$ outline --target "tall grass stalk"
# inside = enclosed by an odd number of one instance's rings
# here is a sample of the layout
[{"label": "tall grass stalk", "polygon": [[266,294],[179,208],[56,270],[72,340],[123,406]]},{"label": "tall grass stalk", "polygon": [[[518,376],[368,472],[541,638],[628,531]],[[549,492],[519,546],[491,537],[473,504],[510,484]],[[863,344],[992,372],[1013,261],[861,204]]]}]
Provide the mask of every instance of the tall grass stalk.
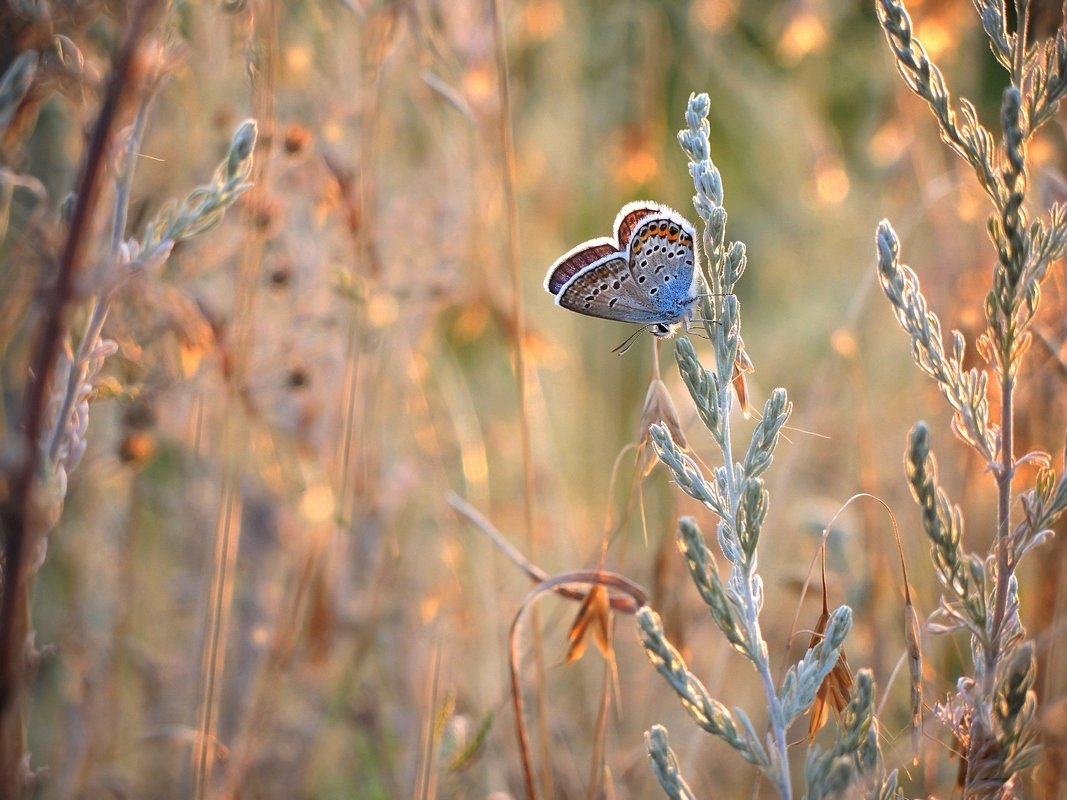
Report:
[{"label": "tall grass stalk", "polygon": [[[57,513],[41,477],[49,474],[49,449],[42,447],[42,436],[48,429],[47,413],[54,372],[63,347],[67,312],[76,300],[76,281],[82,270],[93,215],[103,179],[107,155],[121,108],[131,86],[137,82],[136,60],[154,0],[144,0],[135,8],[128,30],[115,59],[112,73],[87,149],[68,230],[44,313],[21,409],[22,449],[6,476],[7,492],[0,510],[3,538],[0,613],[0,786],[22,787],[27,777],[24,763],[25,737],[24,679],[35,653],[29,607],[31,577],[28,563]],[[37,59],[16,59],[2,82],[7,107],[15,108],[13,100],[29,89]]]},{"label": "tall grass stalk", "polygon": [[[256,135],[256,124],[250,120],[237,127],[225,160],[218,166],[211,183],[197,188],[182,201],[166,204],[146,226],[140,238],[125,238],[137,154],[148,123],[151,100],[168,66],[164,49],[146,44],[144,26],[154,4],[147,2],[138,5],[118,58],[86,157],[86,164],[73,201],[73,209],[59,275],[45,319],[27,389],[22,428],[27,440],[23,464],[10,482],[11,492],[4,510],[4,599],[0,627],[3,631],[3,683],[0,698],[3,715],[0,784],[8,788],[26,785],[25,721],[20,684],[34,654],[28,599],[31,575],[27,545],[43,553],[44,539],[60,517],[67,492],[68,478],[86,452],[90,407],[105,360],[117,351],[117,345],[104,337],[104,329],[118,288],[136,274],[158,274],[177,242],[205,233],[220,222],[226,210],[250,187],[247,182]],[[85,280],[91,291],[85,309],[86,325],[77,339],[72,331],[67,308],[76,305],[75,276],[86,260],[89,235],[108,160],[124,98],[137,91],[134,118],[117,153],[118,163],[114,165],[109,235],[95,271]]]},{"label": "tall grass stalk", "polygon": [[[526,314],[523,299],[519,242],[518,205],[516,190],[516,165],[503,0],[493,0],[490,6],[492,15],[494,46],[500,107],[496,116],[500,141],[501,179],[505,204],[505,234],[508,268],[511,285],[511,308],[514,344],[523,485],[522,490],[524,532],[530,558],[537,561],[537,541],[534,522],[534,473],[528,400],[532,375],[526,351]],[[532,611],[536,691],[539,719],[548,720],[544,680],[545,674],[543,641],[541,636],[538,611],[535,607]],[[541,761],[541,789],[545,797],[554,795],[549,734],[544,721],[538,730]]]},{"label": "tall grass stalk", "polygon": [[[194,797],[200,799],[208,795],[215,762],[220,687],[222,682],[234,588],[234,575],[241,537],[244,500],[240,485],[242,464],[248,449],[242,395],[247,387],[255,334],[255,305],[266,240],[262,225],[256,224],[257,209],[264,208],[270,158],[262,158],[248,164],[251,179],[249,204],[244,217],[244,232],[240,262],[235,284],[229,367],[225,397],[217,435],[222,463],[215,521],[215,544],[201,660],[196,746],[193,755]],[[267,2],[252,16],[249,37],[254,43],[247,55],[249,70],[258,77],[252,83],[252,104],[257,118],[273,136],[278,43],[276,3]],[[243,764],[238,763],[232,775],[238,775]]]},{"label": "tall grass stalk", "polygon": [[[973,673],[960,679],[956,691],[939,710],[964,755],[963,789],[965,797],[1000,797],[1016,789],[1020,773],[1037,760],[1037,725],[1034,657],[1021,620],[1016,570],[1023,556],[1048,538],[1056,518],[1067,508],[1067,475],[1056,476],[1048,453],[1032,452],[1016,457],[1014,441],[1017,384],[1032,337],[1030,328],[1038,312],[1042,285],[1052,264],[1067,253],[1067,208],[1057,202],[1043,218],[1031,219],[1027,209],[1028,191],[1027,146],[1035,131],[1054,115],[1067,89],[1067,29],[1061,27],[1053,39],[1027,44],[1030,2],[1015,0],[1016,31],[1008,28],[1008,8],[998,0],[975,0],[993,55],[1010,76],[1001,98],[999,139],[980,122],[975,106],[963,97],[953,102],[942,74],[913,33],[912,23],[901,0],[878,0],[878,17],[906,85],[930,106],[945,144],[971,166],[993,209],[987,228],[996,253],[984,308],[987,326],[973,343],[987,368],[964,368],[966,338],[956,330],[946,348],[937,314],[929,309],[915,273],[899,261],[900,242],[888,220],[879,224],[876,239],[880,282],[902,327],[910,335],[915,363],[936,382],[952,411],[952,430],[984,460],[994,482],[997,501],[996,536],[985,556],[963,548],[963,514],[940,485],[928,427],[919,421],[909,435],[905,457],[908,479],[932,547],[933,562],[945,592],[931,628],[938,632],[968,632]],[[1037,469],[1033,486],[1018,494],[1013,488],[1021,466],[1028,463]],[[993,413],[988,395],[991,375],[999,398],[999,414]],[[1013,526],[1012,511],[1017,507],[1023,516]]]},{"label": "tall grass stalk", "polygon": [[[758,767],[784,799],[794,797],[787,734],[790,724],[811,708],[820,685],[838,662],[840,650],[853,621],[850,607],[840,606],[830,615],[822,640],[813,645],[777,685],[772,674],[770,656],[760,624],[765,589],[757,568],[757,551],[769,502],[762,475],[770,467],[781,430],[792,409],[784,389],[773,390],[741,460],[736,460],[730,417],[734,373],[740,346],[740,305],[733,291],[747,264],[744,243],[727,241],[721,177],[710,156],[709,97],[704,94],[691,96],[679,141],[690,160],[690,171],[696,190],[694,205],[704,224],[703,247],[707,259],[702,268],[708,292],[703,299],[704,328],[714,350],[715,370],[705,369],[688,337],[679,340],[675,349],[679,367],[702,421],[721,452],[722,464],[706,479],[696,461],[675,442],[665,424],[652,425],[651,434],[658,455],[683,490],[718,516],[717,541],[731,568],[726,583],[721,580],[704,537],[692,519],[680,520],[678,542],[698,591],[727,642],[753,665],[759,677],[767,712],[767,734],[761,736],[745,711],[714,700],[666,638],[658,615],[646,606],[637,613],[642,643],[650,659],[699,727],[724,741],[744,759]],[[873,701],[873,682],[868,671],[858,673],[858,687],[830,752],[813,746],[808,752],[805,772],[809,798],[829,796],[862,779],[876,795],[894,791],[895,775],[883,780]],[[645,737],[654,772],[669,797],[691,797],[668,746],[666,730],[656,726]]]}]

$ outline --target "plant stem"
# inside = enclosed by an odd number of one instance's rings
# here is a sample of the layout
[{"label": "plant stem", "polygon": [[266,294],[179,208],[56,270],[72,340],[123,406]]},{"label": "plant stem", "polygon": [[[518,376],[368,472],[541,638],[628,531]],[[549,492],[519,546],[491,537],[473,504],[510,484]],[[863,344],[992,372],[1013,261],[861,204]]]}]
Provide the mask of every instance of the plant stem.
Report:
[{"label": "plant stem", "polygon": [[[995,546],[996,556],[996,575],[994,609],[984,649],[984,665],[981,688],[981,716],[974,721],[989,733],[993,734],[991,714],[994,701],[997,667],[1002,651],[1003,631],[1006,617],[1009,587],[1014,567],[1014,560],[1011,556],[1009,539],[1011,495],[1014,472],[1013,443],[1013,403],[1014,377],[1007,371],[1001,378],[1001,448],[997,479],[998,497],[998,522]],[[966,797],[971,786],[975,765],[981,757],[975,748],[984,746],[986,737],[972,735],[967,754],[967,763],[963,786]]]},{"label": "plant stem", "polygon": [[1013,51],[1012,78],[1013,84],[1022,90],[1023,84],[1027,33],[1029,20],[1030,3],[1026,0],[1015,0],[1014,4],[1016,16],[1016,39]]},{"label": "plant stem", "polygon": [[55,464],[71,410],[77,397],[79,388],[84,381],[88,370],[88,361],[90,354],[99,341],[109,311],[112,292],[110,287],[105,289],[94,299],[91,315],[77,353],[71,363],[61,407],[55,417],[47,449],[47,457],[50,464]]},{"label": "plant stem", "polygon": [[783,800],[792,800],[792,793],[788,760],[788,747],[785,730],[781,723],[782,717],[780,704],[772,677],[755,605],[755,600],[750,581],[746,581],[746,610],[752,615],[752,634],[759,653],[756,664],[767,700],[771,727],[773,731],[778,755],[777,783],[780,796]]},{"label": "plant stem", "polygon": [[155,93],[150,89],[141,96],[132,128],[124,149],[120,173],[115,180],[115,203],[109,254],[113,262],[117,260],[119,250],[125,236],[133,177],[136,165],[136,158],[146,129],[150,102]]},{"label": "plant stem", "polygon": [[71,221],[35,350],[22,408],[22,450],[9,478],[9,493],[0,508],[0,526],[3,530],[3,595],[0,609],[0,785],[17,792],[22,783],[22,762],[25,745],[25,717],[20,698],[26,665],[26,643],[29,637],[29,590],[24,561],[38,531],[33,529],[35,487],[40,476],[42,455],[39,438],[45,421],[47,396],[65,328],[66,312],[76,295],[76,277],[81,268],[106,159],[117,117],[129,87],[137,80],[136,55],[145,28],[158,0],[142,0],[131,15],[129,28],[115,60],[113,71],[87,150]]},{"label": "plant stem", "polygon": [[[87,371],[89,355],[97,345],[109,312],[111,297],[120,277],[116,276],[106,281],[106,287],[93,299],[90,319],[76,355],[72,361],[61,406],[55,418],[47,449],[48,458],[53,464],[56,460],[69,415]],[[143,92],[137,106],[136,116],[124,149],[120,171],[115,181],[115,195],[112,230],[108,256],[110,270],[121,270],[125,266],[120,263],[119,255],[125,232],[136,157],[147,125],[148,111],[153,91]]]},{"label": "plant stem", "polygon": [[[771,672],[767,651],[759,620],[759,610],[753,585],[753,576],[755,569],[755,558],[750,566],[735,565],[735,569],[741,569],[744,573],[744,594],[743,599],[747,620],[750,650],[765,693],[770,718],[769,723],[773,733],[778,756],[778,768],[776,772],[776,784],[782,800],[792,800],[792,792],[788,762],[788,745],[782,721],[781,707]],[[721,391],[719,401],[723,423],[722,451],[726,473],[726,489],[731,501],[731,511],[733,518],[730,522],[736,536],[737,530],[736,520],[741,497],[736,488],[730,424],[730,413],[732,405],[732,385],[728,374]],[[726,368],[732,370],[732,363]]]},{"label": "plant stem", "polygon": [[984,677],[983,692],[987,698],[991,698],[995,681],[995,669],[1000,656],[1010,580],[1014,569],[1014,560],[1011,556],[1008,538],[1010,534],[1010,512],[1014,471],[1013,440],[1013,402],[1014,376],[1005,373],[1001,381],[1002,406],[1001,411],[1001,460],[997,482],[998,486],[998,520],[996,549],[997,565],[994,610],[985,657],[986,668]]}]

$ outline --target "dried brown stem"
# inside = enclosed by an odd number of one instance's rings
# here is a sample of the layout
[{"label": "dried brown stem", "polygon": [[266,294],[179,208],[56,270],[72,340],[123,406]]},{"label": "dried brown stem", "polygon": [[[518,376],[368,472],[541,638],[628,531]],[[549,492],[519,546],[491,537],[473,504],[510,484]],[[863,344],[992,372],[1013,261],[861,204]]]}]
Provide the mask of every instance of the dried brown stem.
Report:
[{"label": "dried brown stem", "polygon": [[0,605],[0,786],[19,786],[24,734],[23,713],[17,701],[25,671],[25,644],[29,631],[29,594],[24,567],[34,526],[33,491],[42,466],[39,442],[44,423],[48,389],[63,339],[67,309],[75,301],[76,278],[81,267],[112,138],[123,103],[137,80],[136,67],[138,48],[158,0],[140,0],[134,11],[123,43],[116,56],[112,74],[88,146],[67,237],[61,250],[54,284],[46,296],[43,318],[33,357],[22,408],[22,440],[20,456],[6,479],[6,494],[0,507],[0,524],[3,530],[2,601]]},{"label": "dried brown stem", "polygon": [[523,696],[520,677],[519,635],[520,625],[525,613],[544,593],[559,592],[561,588],[583,584],[590,586],[602,586],[614,591],[620,597],[627,598],[634,611],[645,604],[647,596],[644,590],[638,585],[621,575],[597,570],[576,570],[548,578],[537,585],[527,596],[514,618],[509,635],[509,656],[512,697],[521,759],[523,765],[525,794],[528,800],[535,800],[539,796],[536,787],[528,732],[525,725]]}]

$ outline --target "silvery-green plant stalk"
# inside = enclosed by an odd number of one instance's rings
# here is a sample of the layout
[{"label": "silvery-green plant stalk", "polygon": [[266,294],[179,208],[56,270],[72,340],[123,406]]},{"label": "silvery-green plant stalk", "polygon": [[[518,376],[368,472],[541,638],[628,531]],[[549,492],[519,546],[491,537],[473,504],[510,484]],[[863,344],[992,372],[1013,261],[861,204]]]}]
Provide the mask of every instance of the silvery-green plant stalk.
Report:
[{"label": "silvery-green plant stalk", "polygon": [[[689,167],[696,189],[694,205],[703,222],[704,280],[709,290],[702,300],[705,329],[714,349],[715,370],[703,367],[689,338],[680,338],[675,349],[678,365],[701,418],[721,452],[722,464],[706,479],[695,460],[674,442],[665,424],[652,425],[649,431],[658,455],[682,490],[718,515],[717,542],[731,569],[725,582],[720,578],[705,538],[691,518],[680,521],[678,541],[697,589],[726,640],[752,663],[763,687],[769,731],[762,737],[741,708],[730,708],[710,697],[700,680],[689,671],[677,650],[666,640],[657,615],[646,607],[637,613],[640,636],[651,662],[674,690],[696,724],[724,741],[746,760],[758,766],[773,783],[782,799],[793,797],[786,735],[790,724],[811,707],[819,687],[838,660],[840,649],[851,626],[851,610],[845,605],[833,611],[823,638],[789,669],[780,685],[775,684],[760,621],[764,586],[757,570],[757,550],[769,502],[762,475],[771,464],[780,432],[792,409],[784,389],[775,389],[764,405],[762,416],[741,459],[735,460],[730,420],[734,371],[740,345],[740,308],[733,288],[746,267],[745,245],[727,241],[721,177],[710,156],[708,113],[711,105],[707,94],[692,95],[679,141],[691,161]],[[807,781],[822,797],[872,769],[872,785],[882,786],[880,759],[869,752],[878,742],[865,734],[871,729],[870,702],[854,714],[858,726],[833,752],[834,769],[823,769],[824,759],[808,759],[815,769]],[[690,797],[667,745],[665,730],[657,726],[647,736],[649,756],[662,787],[670,797]],[[853,765],[846,775],[841,764]]]},{"label": "silvery-green plant stalk", "polygon": [[842,713],[837,735],[831,748],[825,752],[815,745],[810,748],[806,761],[807,800],[817,800],[840,797],[857,784],[860,791],[848,796],[858,796],[881,800],[898,797],[897,775],[895,771],[882,779],[882,756],[879,745],[879,726],[874,714],[874,685],[870,670],[863,669],[857,674],[850,701]]},{"label": "silvery-green plant stalk", "polygon": [[645,734],[646,746],[651,766],[662,788],[672,800],[695,800],[695,796],[680,773],[676,758],[668,743],[668,735],[666,729],[659,725],[655,725]]},{"label": "silvery-green plant stalk", "polygon": [[57,366],[49,408],[50,428],[41,444],[50,476],[53,502],[61,504],[66,492],[67,476],[84,454],[89,400],[94,388],[94,380],[107,358],[117,350],[115,343],[101,337],[115,291],[124,280],[137,271],[156,272],[162,267],[176,243],[208,231],[220,222],[225,212],[250,186],[248,182],[257,132],[256,123],[250,119],[240,125],[233,136],[227,157],[217,168],[211,183],[195,188],[180,205],[170,202],[148,225],[141,240],[123,238],[135,158],[145,127],[148,103],[142,102],[122,150],[122,161],[116,174],[115,201],[107,271],[97,292],[91,301],[86,327],[76,352],[66,352]]},{"label": "silvery-green plant stalk", "polygon": [[[939,710],[966,752],[965,797],[997,797],[1036,756],[1032,652],[1020,620],[1016,568],[1023,555],[1049,537],[1052,524],[1067,506],[1067,478],[1055,476],[1048,453],[1034,452],[1017,459],[1014,450],[1015,391],[1021,365],[1031,342],[1030,326],[1037,312],[1041,285],[1052,263],[1067,254],[1067,208],[1055,203],[1044,220],[1027,218],[1027,142],[1036,129],[1053,116],[1067,90],[1067,29],[1061,27],[1054,39],[1026,46],[1027,1],[1016,0],[1017,33],[1008,33],[1006,8],[1000,0],[974,0],[993,53],[1011,77],[1001,99],[1000,142],[980,123],[974,105],[961,97],[958,117],[942,75],[914,34],[902,0],[877,0],[878,17],[907,86],[930,105],[944,142],[973,168],[994,209],[987,228],[996,252],[991,289],[984,302],[987,326],[975,344],[988,369],[964,369],[964,335],[953,330],[951,347],[946,349],[938,316],[929,309],[914,271],[899,262],[899,241],[888,220],[879,225],[876,237],[879,279],[900,323],[911,338],[913,356],[919,368],[933,378],[952,409],[952,430],[983,457],[995,482],[998,509],[994,547],[985,557],[966,551],[962,543],[963,515],[940,487],[928,429],[921,421],[910,432],[905,458],[909,484],[920,507],[937,574],[946,591],[933,631],[965,630],[971,635],[974,676],[960,679],[957,695]],[[1017,467],[1024,460],[1039,465],[1035,487],[1017,496],[1012,491]],[[1000,397],[999,419],[992,419],[987,396],[991,372]],[[1013,527],[1010,512],[1018,504],[1025,518]]]}]

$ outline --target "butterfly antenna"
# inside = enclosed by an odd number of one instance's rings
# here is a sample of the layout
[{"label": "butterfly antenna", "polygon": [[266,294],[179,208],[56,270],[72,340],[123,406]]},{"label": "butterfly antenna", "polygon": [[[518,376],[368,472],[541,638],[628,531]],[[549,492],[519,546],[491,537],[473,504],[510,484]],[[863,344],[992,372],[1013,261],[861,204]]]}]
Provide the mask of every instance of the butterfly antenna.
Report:
[{"label": "butterfly antenna", "polygon": [[638,337],[654,326],[659,323],[651,323],[642,326],[629,336],[618,346],[611,351],[621,356],[629,350]]}]

